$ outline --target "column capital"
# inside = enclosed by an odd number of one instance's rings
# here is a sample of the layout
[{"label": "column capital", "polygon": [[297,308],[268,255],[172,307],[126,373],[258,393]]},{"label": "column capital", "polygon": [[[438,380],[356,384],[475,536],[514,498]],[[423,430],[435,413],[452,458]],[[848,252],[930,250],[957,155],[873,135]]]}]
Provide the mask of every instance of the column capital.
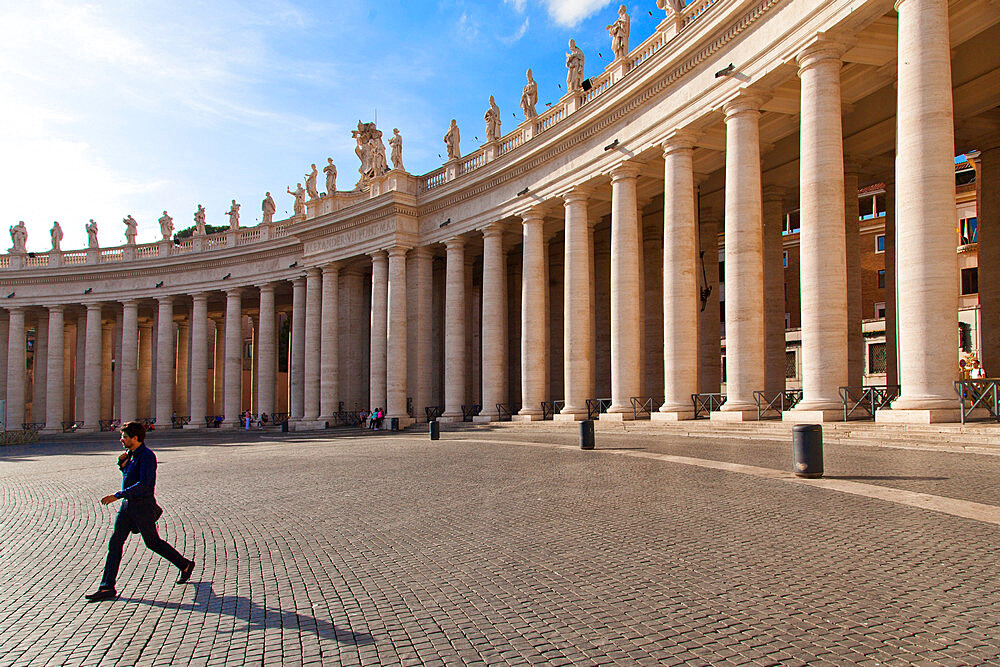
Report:
[{"label": "column capital", "polygon": [[99,311],[103,308],[104,302],[94,301],[92,302],[87,302],[83,304],[87,309],[88,312],[95,310]]},{"label": "column capital", "polygon": [[315,278],[320,277],[321,273],[321,268],[314,266],[306,269],[305,274],[307,278]]},{"label": "column capital", "polygon": [[405,257],[407,253],[411,248],[411,246],[403,245],[394,245],[387,249],[386,253],[390,257]]},{"label": "column capital", "polygon": [[801,77],[802,72],[824,61],[829,61],[841,64],[841,58],[848,48],[848,44],[841,40],[836,40],[821,34],[817,36],[798,53],[795,58],[799,66],[798,73]]},{"label": "column capital", "polygon": [[[275,292],[277,285],[275,282],[266,282],[261,284],[257,285],[258,290],[262,293],[267,292],[272,294]],[[207,297],[207,293],[203,293]]]},{"label": "column capital", "polygon": [[540,206],[536,205],[531,207],[526,210],[519,213],[518,215],[522,220],[522,224],[537,223],[544,223],[544,214]]},{"label": "column capital", "polygon": [[324,276],[329,275],[338,275],[341,269],[341,264],[338,262],[331,262],[321,267],[322,272]]},{"label": "column capital", "polygon": [[575,185],[564,193],[559,196],[564,200],[565,205],[576,202],[587,202],[590,196],[593,192],[593,187],[582,185]]},{"label": "column capital", "polygon": [[244,287],[237,286],[226,289],[225,292],[227,299],[235,297],[242,297]]},{"label": "column capital", "polygon": [[767,97],[763,94],[755,91],[751,91],[744,89],[737,96],[723,104],[722,109],[725,115],[726,122],[738,116],[752,114],[759,115],[761,106]]},{"label": "column capital", "polygon": [[679,151],[689,151],[693,150],[697,138],[697,134],[691,131],[681,130],[671,132],[661,144],[664,157]]},{"label": "column capital", "polygon": [[22,313],[25,311],[26,307],[22,305],[10,305],[5,307],[6,310],[11,313],[16,312]]},{"label": "column capital", "polygon": [[48,310],[50,313],[54,311],[59,311],[64,312],[66,305],[60,303],[58,304],[51,304],[43,305],[42,307]]},{"label": "column capital", "polygon": [[445,243],[446,250],[450,250],[456,248],[464,248],[465,244],[465,240],[463,236],[457,235],[446,240]]},{"label": "column capital", "polygon": [[484,239],[494,237],[500,237],[502,238],[504,231],[503,227],[498,223],[493,223],[482,229]]},{"label": "column capital", "polygon": [[120,302],[123,308],[138,309],[139,303],[139,299],[134,298],[130,299],[121,300]]},{"label": "column capital", "polygon": [[191,295],[194,303],[198,303],[199,302],[203,303],[207,303],[209,294],[206,292],[198,292]]},{"label": "column capital", "polygon": [[304,286],[305,282],[305,275],[303,274],[288,279],[295,287],[300,285]]},{"label": "column capital", "polygon": [[[166,295],[162,296],[157,296],[156,299],[160,305],[164,304],[172,305],[174,299],[174,295]],[[87,304],[88,308],[90,307],[90,304]]]},{"label": "column capital", "polygon": [[636,179],[640,173],[641,167],[639,164],[630,160],[626,160],[621,163],[610,170],[609,175],[613,183],[619,181],[630,179]]},{"label": "column capital", "polygon": [[379,250],[367,254],[371,259],[373,263],[380,260],[386,260],[388,255],[385,250]]}]

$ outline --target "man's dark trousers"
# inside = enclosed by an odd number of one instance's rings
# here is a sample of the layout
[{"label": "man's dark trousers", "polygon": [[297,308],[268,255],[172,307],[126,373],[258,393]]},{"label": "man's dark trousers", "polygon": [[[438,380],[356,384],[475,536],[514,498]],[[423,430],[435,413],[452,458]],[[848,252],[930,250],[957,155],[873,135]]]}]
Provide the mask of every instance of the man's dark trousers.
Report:
[{"label": "man's dark trousers", "polygon": [[109,541],[108,552],[101,588],[114,588],[122,556],[124,544],[130,532],[139,532],[147,548],[170,561],[173,565],[182,570],[188,565],[188,561],[170,545],[159,536],[156,527],[155,521],[147,520],[135,521],[126,500],[116,519],[113,534]]}]

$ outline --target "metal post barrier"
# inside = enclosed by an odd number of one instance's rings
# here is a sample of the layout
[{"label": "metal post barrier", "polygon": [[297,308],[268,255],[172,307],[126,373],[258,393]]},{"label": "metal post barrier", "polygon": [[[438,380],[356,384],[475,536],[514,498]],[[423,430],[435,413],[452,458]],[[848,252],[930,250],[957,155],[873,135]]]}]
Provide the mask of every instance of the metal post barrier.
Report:
[{"label": "metal post barrier", "polygon": [[580,446],[582,450],[593,450],[595,447],[595,440],[594,421],[588,419],[580,422]]},{"label": "metal post barrier", "polygon": [[430,440],[434,441],[440,439],[440,424],[435,420],[429,422],[429,428]]},{"label": "metal post barrier", "polygon": [[796,477],[811,478],[821,478],[824,472],[823,459],[822,428],[818,424],[800,424],[793,427],[793,439],[794,473]]}]

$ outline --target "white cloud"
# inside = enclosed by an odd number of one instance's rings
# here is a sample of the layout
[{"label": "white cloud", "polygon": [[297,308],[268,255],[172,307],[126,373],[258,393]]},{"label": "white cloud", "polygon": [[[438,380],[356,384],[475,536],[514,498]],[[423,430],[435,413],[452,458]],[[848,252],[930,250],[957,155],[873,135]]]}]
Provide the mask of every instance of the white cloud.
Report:
[{"label": "white cloud", "polygon": [[550,15],[556,23],[568,27],[573,27],[583,20],[610,4],[612,0],[543,0]]},{"label": "white cloud", "polygon": [[525,17],[524,21],[515,33],[509,36],[499,38],[505,44],[510,45],[521,39],[527,31],[529,26],[529,18]]},{"label": "white cloud", "polygon": [[512,5],[517,12],[522,13],[525,11],[526,5],[526,0],[504,0],[506,4]]}]

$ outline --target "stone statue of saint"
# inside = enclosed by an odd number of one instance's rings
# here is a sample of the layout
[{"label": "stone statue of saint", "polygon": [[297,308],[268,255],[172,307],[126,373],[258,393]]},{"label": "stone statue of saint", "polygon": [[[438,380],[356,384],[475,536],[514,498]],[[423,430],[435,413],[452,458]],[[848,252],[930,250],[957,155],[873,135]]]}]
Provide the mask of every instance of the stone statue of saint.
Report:
[{"label": "stone statue of saint", "polygon": [[276,211],[276,205],[270,193],[271,192],[266,192],[265,197],[262,202],[262,224],[271,224],[273,221],[273,217]]},{"label": "stone statue of saint", "polygon": [[27,229],[25,224],[23,221],[19,221],[17,225],[10,227],[10,234],[13,246],[11,251],[17,253],[22,253],[26,252]]},{"label": "stone statue of saint", "polygon": [[368,138],[369,131],[368,124],[362,123],[359,119],[357,131],[352,131],[352,135],[356,138],[357,144],[355,151],[361,162],[359,169],[361,176],[359,184],[365,183],[366,179],[370,177],[372,170],[372,164],[371,147]]},{"label": "stone statue of saint", "polygon": [[50,231],[52,246],[52,251],[58,252],[62,249],[60,247],[64,234],[59,223],[55,221]]},{"label": "stone statue of saint", "polygon": [[205,209],[200,203],[194,215],[195,229],[194,235],[202,236],[206,234],[205,225]]},{"label": "stone statue of saint", "polygon": [[336,192],[337,168],[333,162],[332,158],[328,158],[328,164],[323,170],[326,175],[326,191],[329,196]]},{"label": "stone statue of saint", "polygon": [[386,149],[382,139],[382,132],[376,130],[370,140],[372,145],[372,158],[373,162],[374,176],[380,176],[389,170],[386,158]]},{"label": "stone statue of saint", "polygon": [[584,53],[575,43],[575,39],[569,39],[569,51],[566,55],[567,79],[567,92],[574,92],[580,89],[584,80],[584,69],[585,57]]},{"label": "stone statue of saint", "polygon": [[91,218],[85,227],[88,237],[88,248],[95,249],[99,247],[97,233],[98,235],[98,227],[96,222]]},{"label": "stone statue of saint", "polygon": [[606,27],[612,39],[612,50],[616,59],[623,58],[628,54],[629,46],[630,18],[627,12],[626,5],[622,4],[618,11],[618,19],[614,22]]},{"label": "stone statue of saint", "polygon": [[132,246],[136,245],[137,225],[137,221],[129,214],[127,217],[123,219],[123,223],[126,225],[126,229],[125,233],[127,244]]},{"label": "stone statue of saint", "polygon": [[390,157],[393,167],[391,168],[402,171],[405,171],[402,159],[402,137],[397,128],[393,128],[393,135],[388,141],[391,150]]},{"label": "stone statue of saint", "polygon": [[235,230],[239,229],[240,205],[234,198],[231,202],[231,206],[227,213],[229,220],[229,226],[230,230]]},{"label": "stone statue of saint", "polygon": [[163,215],[158,220],[160,226],[162,238],[165,242],[169,240],[174,228],[172,218],[168,215],[167,211],[163,211]]},{"label": "stone statue of saint", "polygon": [[448,130],[443,139],[447,149],[448,160],[457,159],[461,158],[460,147],[460,132],[455,119],[452,119]]},{"label": "stone statue of saint", "polygon": [[537,84],[533,78],[532,70],[528,69],[526,73],[527,82],[523,89],[520,104],[526,119],[533,119],[538,115],[535,109],[538,100],[537,91]]},{"label": "stone statue of saint", "polygon": [[311,167],[311,171],[305,175],[306,190],[309,196],[310,200],[319,198],[317,187],[317,181],[318,173],[316,165],[312,163]]},{"label": "stone statue of saint", "polygon": [[486,134],[487,142],[495,142],[499,141],[501,134],[501,125],[500,110],[495,101],[494,96],[491,95],[489,99],[489,108],[484,115],[484,119],[486,123]]},{"label": "stone statue of saint", "polygon": [[294,215],[304,217],[306,214],[305,191],[303,188],[301,183],[298,183],[295,191],[290,190],[290,188],[286,188],[287,192],[295,197],[294,208]]},{"label": "stone statue of saint", "polygon": [[657,7],[670,13],[672,11],[673,13],[680,14],[685,9],[685,0],[657,0]]}]

